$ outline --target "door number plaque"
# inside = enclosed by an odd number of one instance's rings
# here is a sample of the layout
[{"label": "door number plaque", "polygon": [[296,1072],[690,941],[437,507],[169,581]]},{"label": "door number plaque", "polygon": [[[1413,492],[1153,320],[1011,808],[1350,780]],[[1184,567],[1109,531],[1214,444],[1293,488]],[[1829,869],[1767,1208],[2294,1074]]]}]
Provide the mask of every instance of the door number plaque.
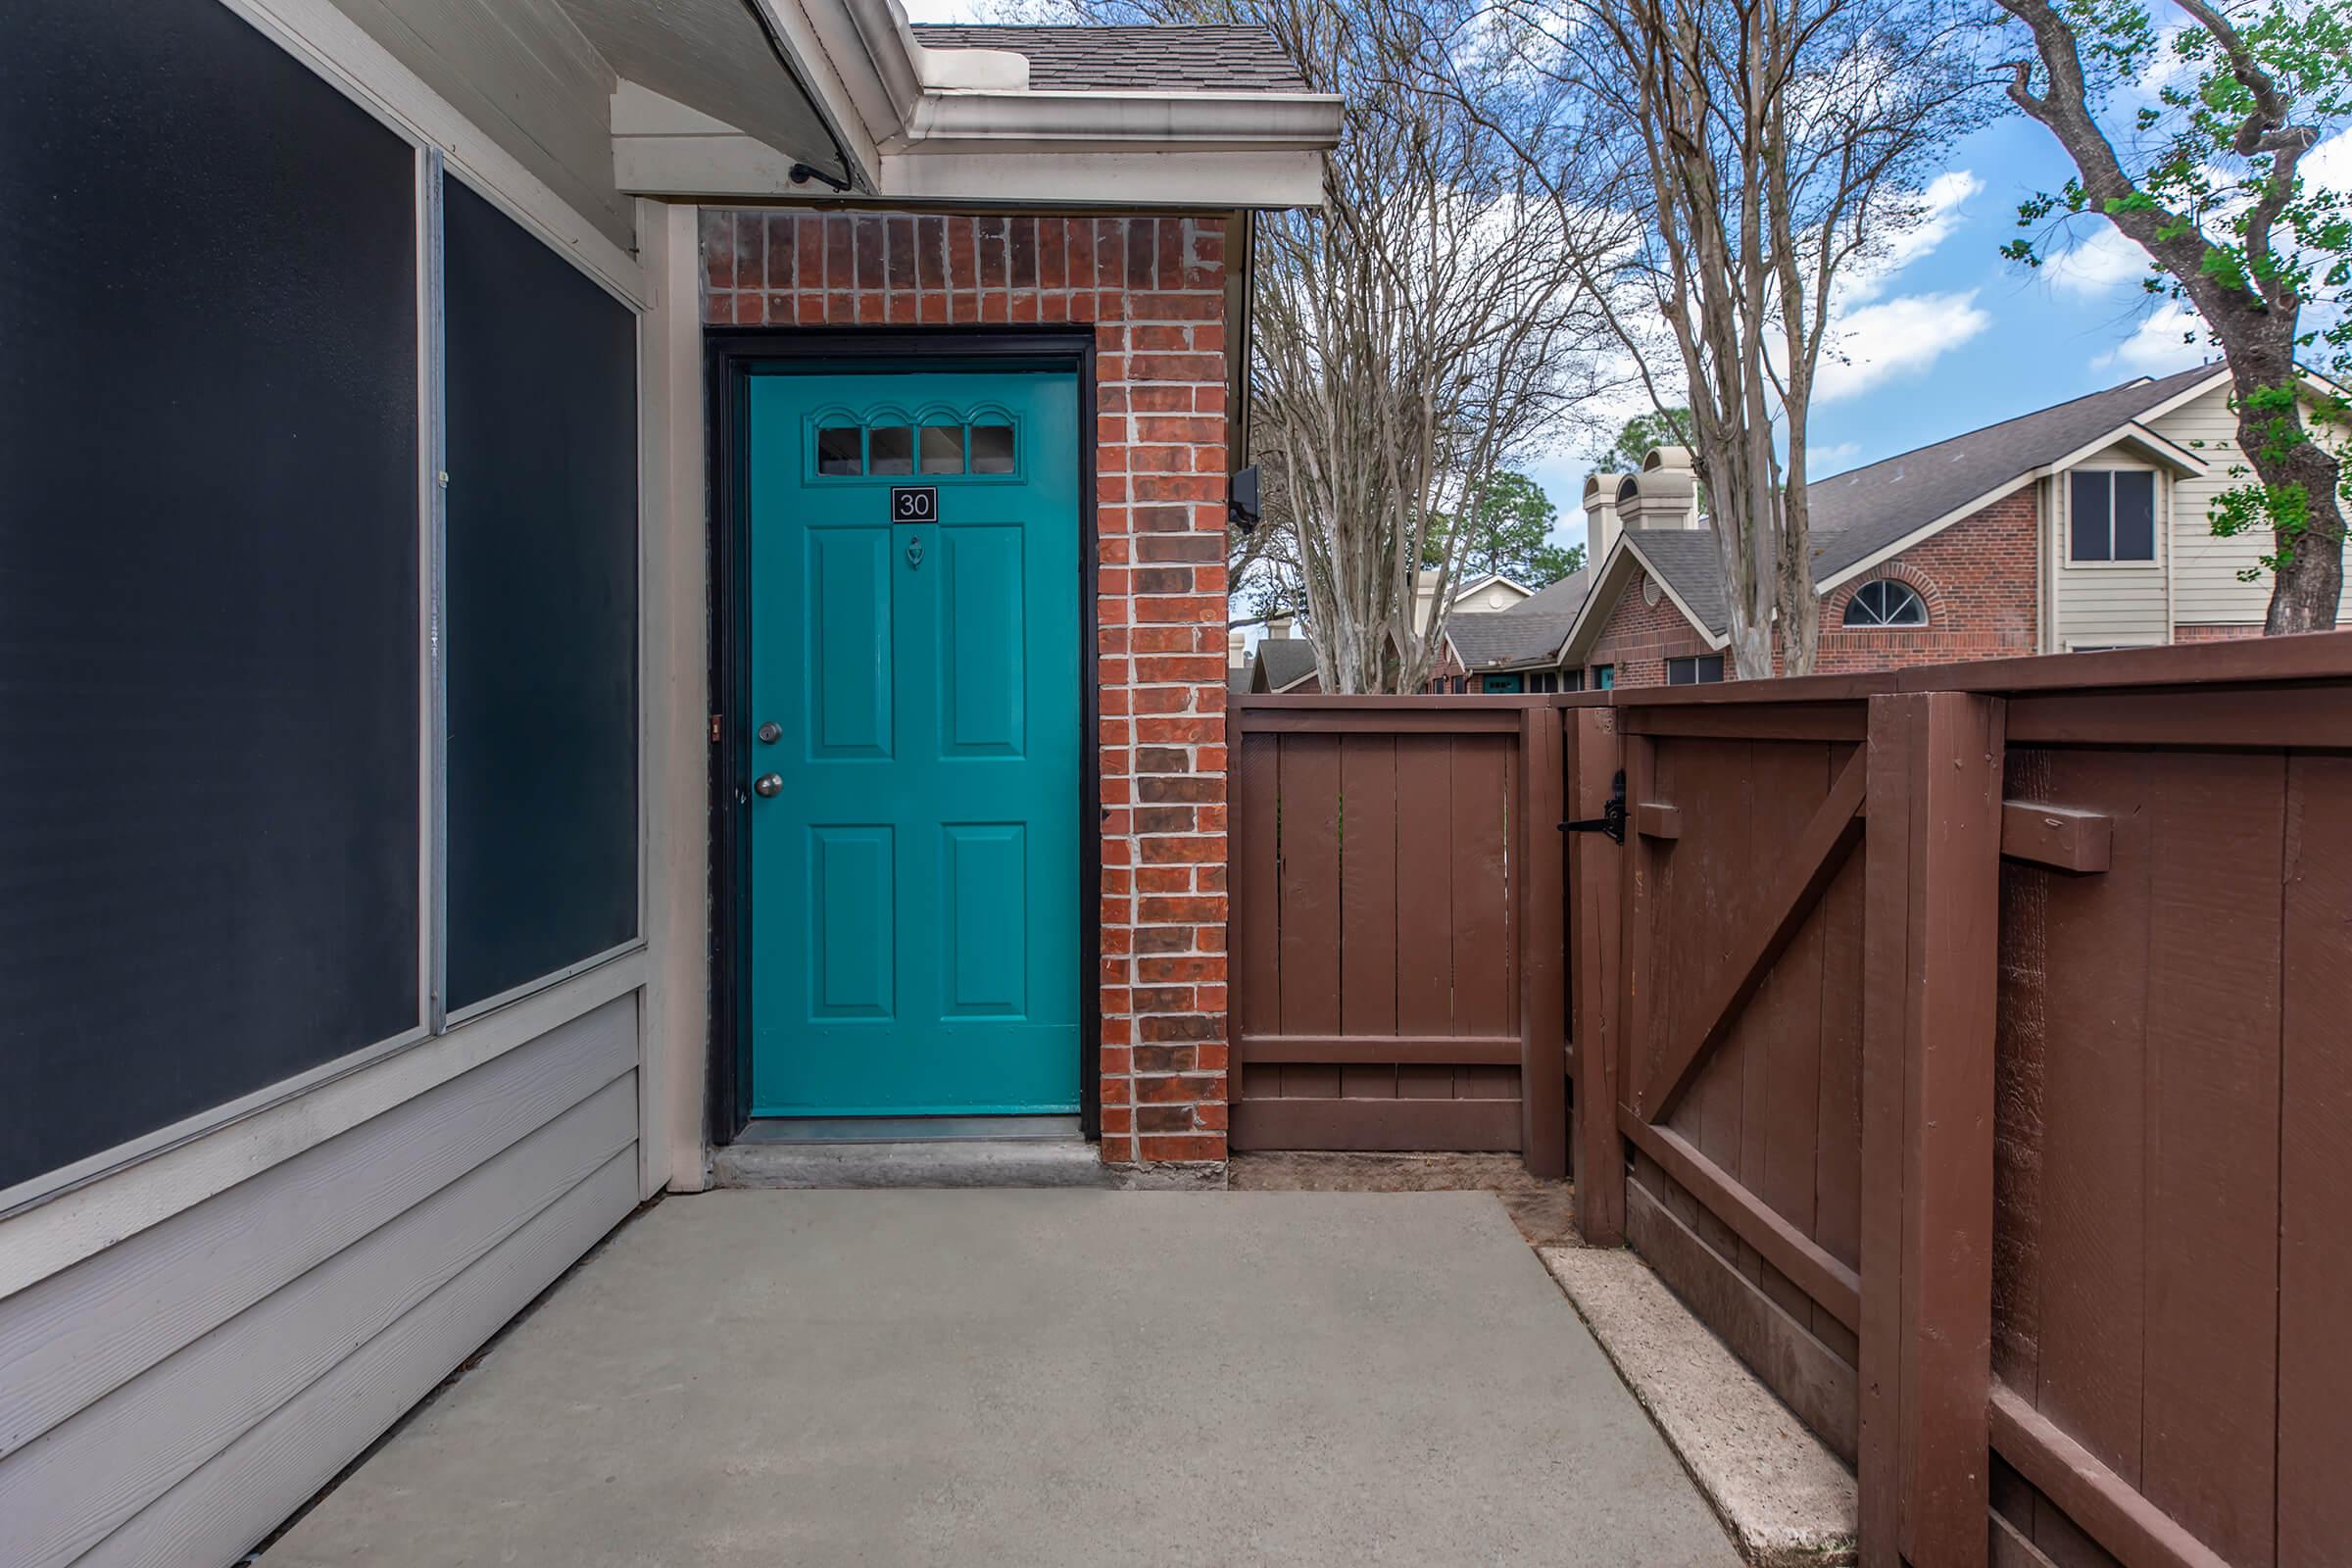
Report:
[{"label": "door number plaque", "polygon": [[936,521],[937,486],[895,486],[890,489],[891,519],[895,523],[924,523]]}]

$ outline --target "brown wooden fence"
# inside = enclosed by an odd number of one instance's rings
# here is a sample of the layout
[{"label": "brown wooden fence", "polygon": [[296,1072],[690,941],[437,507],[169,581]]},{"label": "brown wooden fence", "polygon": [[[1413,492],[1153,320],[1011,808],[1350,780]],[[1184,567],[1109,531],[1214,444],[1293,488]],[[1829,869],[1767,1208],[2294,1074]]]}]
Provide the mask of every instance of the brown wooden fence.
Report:
[{"label": "brown wooden fence", "polygon": [[1560,720],[1545,699],[1377,699],[1256,697],[1234,701],[1231,859],[1234,1094],[1230,1137],[1236,1151],[1295,1149],[1522,1151],[1533,1170],[1565,1173],[1565,953],[1561,929]]},{"label": "brown wooden fence", "polygon": [[[1577,1204],[1589,1240],[1629,1243],[1857,1470],[1866,1564],[2294,1565],[2352,1561],[2352,635],[2258,643],[2085,655],[1840,678],[1554,700],[1563,815],[1598,817],[1624,770],[1626,842],[1570,834],[1551,923],[1518,906],[1519,1018],[1533,1006],[1531,943],[1558,941],[1568,957]],[[1523,702],[1513,811],[1530,828],[1537,700]],[[1236,973],[1248,971],[1264,906],[1236,897]],[[1285,940],[1311,950],[1312,902],[1284,906]],[[1235,795],[1238,823],[1264,785],[1245,760]],[[1369,780],[1346,795],[1345,811],[1371,810]]]}]

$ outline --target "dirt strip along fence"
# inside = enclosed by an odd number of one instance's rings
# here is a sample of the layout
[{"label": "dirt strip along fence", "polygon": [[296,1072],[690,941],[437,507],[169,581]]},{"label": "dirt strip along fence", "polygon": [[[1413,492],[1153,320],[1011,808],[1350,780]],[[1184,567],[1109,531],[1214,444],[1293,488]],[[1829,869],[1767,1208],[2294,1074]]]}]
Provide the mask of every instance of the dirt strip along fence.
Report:
[{"label": "dirt strip along fence", "polygon": [[[1630,1244],[1859,1476],[1863,1563],[2283,1568],[2352,1561],[2352,633],[1770,682],[1539,699],[1292,699],[1239,704],[1234,922],[1237,1042],[1286,1038],[1293,952],[1323,954],[1317,903],[1288,897],[1292,866],[1249,834],[1295,743],[1385,738],[1396,758],[1478,736],[1515,759],[1498,831],[1491,799],[1422,793],[1396,813],[1437,870],[1391,877],[1397,956],[1447,954],[1452,995],[1517,1003],[1467,1033],[1518,1042],[1519,1148],[1547,1149],[1538,1078],[1564,1069],[1580,1221],[1592,1244]],[[1276,845],[1341,815],[1380,822],[1378,770],[1324,789],[1314,762],[1277,809]],[[1512,871],[1465,965],[1462,888],[1498,833],[1527,874]],[[1565,956],[1567,1042],[1542,1020],[1540,943]],[[1243,1067],[1236,1147],[1323,1147],[1311,1125],[1243,1142],[1244,1110],[1260,1092]],[[1393,1110],[1373,1148],[1463,1147]],[[1602,823],[1622,789],[1623,842],[1555,822]],[[1493,728],[1418,730],[1442,707]],[[1494,920],[1518,982],[1492,977]],[[1540,796],[1544,756],[1557,758],[1557,803]]]}]

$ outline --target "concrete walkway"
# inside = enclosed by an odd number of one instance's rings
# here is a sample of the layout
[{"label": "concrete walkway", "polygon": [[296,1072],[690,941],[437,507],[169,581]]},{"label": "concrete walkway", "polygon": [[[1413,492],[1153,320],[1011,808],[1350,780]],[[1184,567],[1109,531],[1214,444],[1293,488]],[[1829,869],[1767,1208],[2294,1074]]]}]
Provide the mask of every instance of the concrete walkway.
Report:
[{"label": "concrete walkway", "polygon": [[630,1225],[277,1544],[265,1564],[554,1565],[1283,1563],[1728,1565],[1738,1560],[1724,1532],[1495,1200],[1485,1194],[959,1192],[726,1192],[667,1200]]}]

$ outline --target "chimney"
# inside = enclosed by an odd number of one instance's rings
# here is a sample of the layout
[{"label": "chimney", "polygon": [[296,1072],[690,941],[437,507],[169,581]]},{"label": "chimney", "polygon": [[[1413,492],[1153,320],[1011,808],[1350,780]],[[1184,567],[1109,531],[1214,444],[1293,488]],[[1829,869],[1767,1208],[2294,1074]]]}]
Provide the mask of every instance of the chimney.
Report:
[{"label": "chimney", "polygon": [[1616,500],[1617,475],[1611,472],[1597,471],[1588,475],[1583,492],[1583,505],[1588,526],[1587,564],[1595,570],[1606,558],[1622,527]]},{"label": "chimney", "polygon": [[1242,629],[1236,628],[1228,632],[1228,658],[1229,667],[1238,668],[1250,662],[1247,635]]},{"label": "chimney", "polygon": [[1266,638],[1273,640],[1289,640],[1293,635],[1295,621],[1293,616],[1286,614],[1270,618],[1266,623]]},{"label": "chimney", "polygon": [[1651,528],[1694,529],[1700,526],[1693,456],[1686,446],[1656,447],[1644,457],[1640,473],[1632,481],[1641,496],[1641,526]]}]

